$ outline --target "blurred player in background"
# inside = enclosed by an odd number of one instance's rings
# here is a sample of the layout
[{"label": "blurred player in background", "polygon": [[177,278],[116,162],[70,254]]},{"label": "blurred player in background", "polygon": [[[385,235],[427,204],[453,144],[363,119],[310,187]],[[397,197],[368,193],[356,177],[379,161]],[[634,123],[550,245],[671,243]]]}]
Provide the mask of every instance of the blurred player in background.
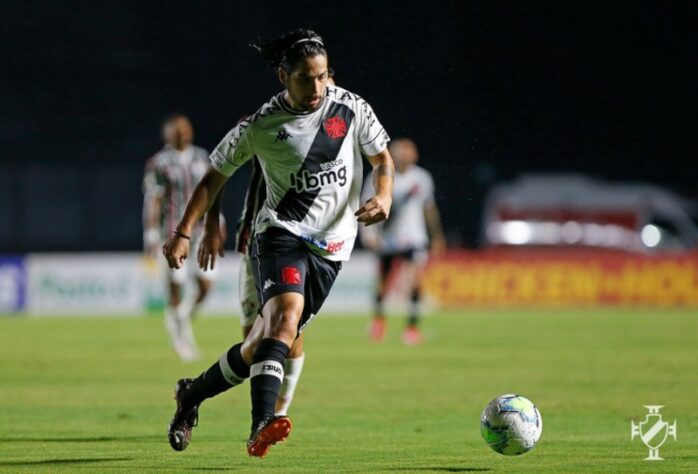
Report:
[{"label": "blurred player in background", "polygon": [[[395,163],[396,171],[393,190],[393,202],[390,219],[378,225],[360,228],[362,244],[377,253],[379,260],[379,275],[375,296],[374,316],[370,330],[371,338],[375,341],[383,340],[386,327],[384,300],[389,288],[389,278],[392,271],[399,267],[401,276],[405,277],[409,284],[409,305],[407,321],[402,337],[405,344],[414,345],[422,342],[422,336],[418,326],[421,310],[420,282],[422,269],[427,260],[427,247],[433,255],[439,255],[445,248],[445,241],[439,212],[434,197],[434,186],[431,174],[426,170],[416,165],[419,156],[416,144],[409,138],[394,139],[390,144],[389,149]],[[370,177],[364,185],[364,198],[370,191]]]},{"label": "blurred player in background", "polygon": [[[227,180],[239,167],[256,156],[263,172],[267,195],[259,211],[255,224],[252,254],[253,275],[261,301],[261,311],[244,341],[231,347],[210,368],[194,379],[180,379],[175,387],[176,411],[170,423],[168,438],[173,449],[181,451],[189,445],[201,402],[250,379],[252,425],[246,448],[250,456],[264,457],[271,445],[286,439],[293,427],[288,416],[275,416],[275,407],[283,379],[284,364],[292,345],[320,309],[334,282],[343,262],[349,258],[359,223],[370,225],[386,219],[390,212],[393,164],[386,146],[389,138],[367,102],[357,95],[338,87],[327,86],[328,58],[323,39],[311,30],[297,30],[277,39],[258,42],[255,47],[275,70],[285,89],[272,98],[250,117],[233,128],[211,154],[211,167],[195,190],[179,224],[163,247],[163,252],[171,267],[180,267],[188,256],[190,233],[194,224],[211,206]],[[375,194],[361,206],[362,153],[366,155],[373,168]]]},{"label": "blurred player in background", "polygon": [[[161,244],[175,229],[184,211],[188,200],[196,185],[208,169],[208,151],[193,145],[193,128],[188,118],[181,114],[174,114],[167,117],[163,123],[162,132],[165,147],[147,161],[144,180],[144,248],[147,256],[163,260],[159,257]],[[163,265],[163,271],[166,275],[168,299],[165,311],[165,325],[175,352],[183,361],[194,361],[200,356],[194,336],[191,322],[193,316],[211,288],[214,272],[200,270],[194,262],[190,262],[181,269],[175,270]],[[190,278],[196,283],[196,292],[185,292],[185,286]]]}]

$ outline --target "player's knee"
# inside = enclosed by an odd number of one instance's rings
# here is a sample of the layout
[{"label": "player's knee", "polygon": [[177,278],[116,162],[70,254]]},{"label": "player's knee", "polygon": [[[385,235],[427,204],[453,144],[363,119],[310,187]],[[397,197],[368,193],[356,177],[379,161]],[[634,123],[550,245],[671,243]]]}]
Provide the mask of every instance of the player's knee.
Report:
[{"label": "player's knee", "polygon": [[209,280],[200,279],[198,284],[199,288],[199,298],[202,299],[209,293],[212,287],[212,282]]},{"label": "player's knee", "polygon": [[272,335],[278,338],[282,338],[286,340],[292,341],[296,339],[298,328],[298,324],[300,320],[300,312],[292,308],[288,308],[281,311],[276,315],[274,323],[272,326]]},{"label": "player's knee", "polygon": [[286,329],[290,328],[296,330],[301,316],[300,311],[293,309],[285,309],[280,312],[279,319],[279,327]]}]

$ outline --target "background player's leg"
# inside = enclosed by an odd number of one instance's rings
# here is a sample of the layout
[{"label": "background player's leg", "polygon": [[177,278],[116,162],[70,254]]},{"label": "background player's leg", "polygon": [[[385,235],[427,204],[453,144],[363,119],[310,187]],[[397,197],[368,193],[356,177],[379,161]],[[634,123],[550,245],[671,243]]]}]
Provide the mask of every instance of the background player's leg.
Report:
[{"label": "background player's leg", "polygon": [[406,260],[403,266],[403,270],[407,273],[410,283],[410,289],[408,307],[407,323],[402,337],[403,341],[406,345],[416,345],[422,342],[423,338],[419,328],[419,324],[421,315],[420,265],[412,260]]},{"label": "background player's leg", "polygon": [[184,350],[189,357],[189,360],[197,360],[200,356],[200,352],[194,335],[192,322],[201,304],[208,294],[214,283],[209,279],[198,276],[196,279],[196,291],[185,296],[179,306],[178,312],[178,316],[181,326],[181,343]]},{"label": "background player's leg", "polygon": [[190,349],[183,339],[183,332],[186,332],[183,322],[187,321],[182,318],[182,294],[183,290],[182,285],[174,273],[168,280],[167,286],[168,290],[168,303],[165,309],[165,317],[164,324],[169,335],[172,347],[180,358],[184,361],[189,361],[193,359],[193,355]]},{"label": "background player's leg", "polygon": [[393,260],[391,256],[379,256],[379,267],[378,278],[375,295],[374,310],[373,318],[370,330],[371,339],[376,342],[382,341],[385,335],[386,323],[384,308],[384,301],[387,291],[388,276],[391,269]]},{"label": "background player's leg", "polygon": [[209,293],[213,286],[213,280],[199,276],[196,279],[197,289],[196,293],[185,298],[182,303],[183,310],[189,314],[189,318],[192,319],[197,315],[201,305]]},{"label": "background player's leg", "polygon": [[284,376],[279,395],[276,402],[275,413],[278,416],[286,415],[294,397],[295,390],[303,368],[305,356],[303,346],[303,334],[301,334],[292,345],[284,366]]},{"label": "background player's leg", "polygon": [[210,398],[243,382],[250,374],[250,359],[245,357],[245,353],[250,354],[262,338],[264,327],[264,320],[259,316],[244,342],[235,345],[223,354],[216,363],[194,380],[185,398],[186,403],[193,405],[199,405],[204,399]]}]

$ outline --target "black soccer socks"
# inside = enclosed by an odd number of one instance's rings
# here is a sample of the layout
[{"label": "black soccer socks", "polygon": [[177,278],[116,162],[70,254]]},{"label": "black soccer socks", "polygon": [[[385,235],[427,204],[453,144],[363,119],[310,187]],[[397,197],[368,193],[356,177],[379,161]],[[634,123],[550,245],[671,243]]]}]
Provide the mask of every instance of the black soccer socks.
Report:
[{"label": "black soccer socks", "polygon": [[266,338],[260,342],[253,356],[253,363],[250,369],[250,375],[253,427],[263,420],[275,416],[275,405],[284,376],[284,363],[290,348],[284,343],[271,338]]},{"label": "black soccer socks", "polygon": [[199,404],[203,401],[242,383],[250,374],[250,368],[244,361],[241,354],[242,342],[234,346],[221,356],[217,362],[195,379],[183,398],[184,403],[189,406],[194,406]]}]

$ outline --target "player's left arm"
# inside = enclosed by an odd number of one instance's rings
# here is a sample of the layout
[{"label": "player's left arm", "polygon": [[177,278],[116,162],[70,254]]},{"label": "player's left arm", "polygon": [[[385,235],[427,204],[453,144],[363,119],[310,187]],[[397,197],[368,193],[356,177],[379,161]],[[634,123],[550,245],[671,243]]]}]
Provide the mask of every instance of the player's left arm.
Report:
[{"label": "player's left arm", "polygon": [[171,237],[163,244],[163,252],[170,268],[181,268],[188,255],[190,246],[189,241],[193,227],[212,205],[229,176],[222,174],[210,165],[208,170],[194,190],[187,204],[184,214]]},{"label": "player's left arm", "polygon": [[357,220],[367,226],[373,224],[386,220],[389,216],[392,203],[392,192],[394,172],[394,165],[393,160],[387,148],[375,155],[366,157],[373,167],[373,183],[375,191],[375,195],[368,200],[360,209],[356,211]]}]

